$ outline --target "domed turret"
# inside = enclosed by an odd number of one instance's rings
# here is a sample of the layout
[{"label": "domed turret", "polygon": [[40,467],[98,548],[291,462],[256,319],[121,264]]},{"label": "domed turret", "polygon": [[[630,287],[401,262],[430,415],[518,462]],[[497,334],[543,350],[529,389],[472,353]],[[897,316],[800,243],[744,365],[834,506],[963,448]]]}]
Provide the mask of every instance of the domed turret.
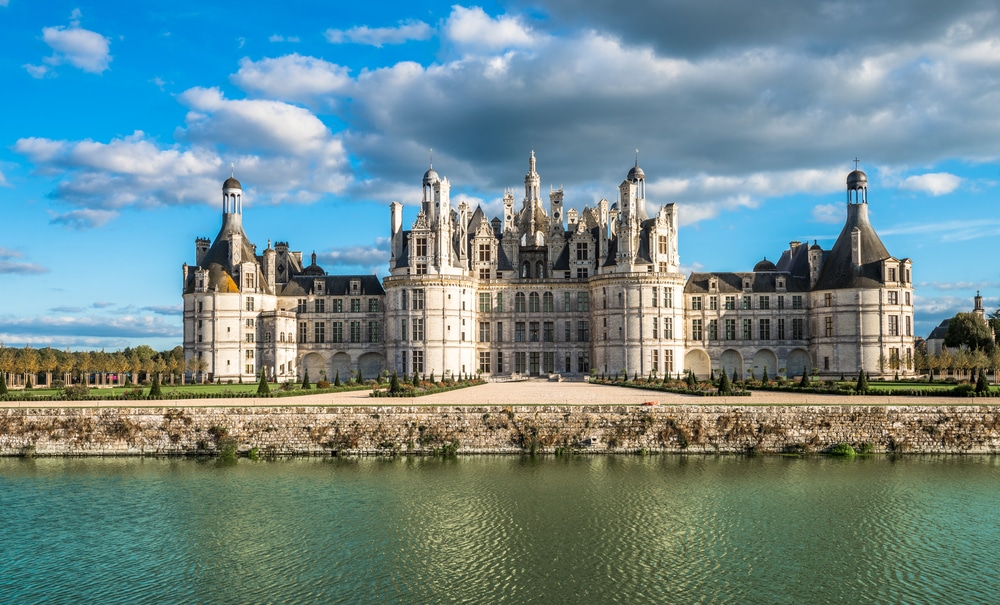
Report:
[{"label": "domed turret", "polygon": [[644,172],[637,164],[629,170],[627,176],[627,180],[634,183],[639,180],[644,180],[645,178]]},{"label": "domed turret", "polygon": [[765,258],[760,261],[754,266],[753,271],[756,272],[772,272],[777,270],[775,264]]},{"label": "domed turret", "polygon": [[440,182],[440,178],[437,172],[431,167],[425,173],[423,177],[423,186],[429,186]]},{"label": "domed turret", "polygon": [[230,189],[237,189],[242,190],[241,182],[232,176],[227,178],[223,185],[223,190]]},{"label": "domed turret", "polygon": [[847,178],[847,186],[849,190],[857,190],[866,187],[868,181],[866,173],[858,169],[850,172]]}]

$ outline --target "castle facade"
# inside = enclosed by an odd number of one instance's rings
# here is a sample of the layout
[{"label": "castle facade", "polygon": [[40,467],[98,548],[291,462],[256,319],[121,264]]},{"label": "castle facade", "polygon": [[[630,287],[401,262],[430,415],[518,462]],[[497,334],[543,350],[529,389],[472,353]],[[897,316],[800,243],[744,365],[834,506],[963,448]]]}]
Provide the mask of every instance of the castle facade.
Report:
[{"label": "castle facade", "polygon": [[307,369],[312,380],[383,373],[463,374],[582,377],[590,373],[675,376],[689,369],[702,378],[720,370],[744,376],[800,375],[805,371],[831,377],[855,375],[863,368],[872,375],[913,374],[913,319],[911,262],[890,256],[868,220],[867,176],[858,169],[847,175],[847,223],[831,249],[793,241],[775,263],[762,259],[751,271],[681,274],[678,253],[678,207],[672,203],[650,210],[645,197],[645,174],[636,162],[619,186],[615,204],[605,199],[580,211],[565,208],[563,190],[550,190],[546,207],[532,151],[519,205],[510,190],[503,195],[503,220],[450,200],[450,183],[431,168],[423,175],[419,213],[409,229],[404,229],[402,203],[390,203],[391,247],[387,277],[329,274],[311,258],[311,265],[281,241],[258,254],[242,229],[242,185],[233,177],[224,182],[222,227],[215,240],[196,239],[195,265],[184,265],[184,349],[189,368],[212,379],[252,381],[262,371],[278,381],[300,379]]}]

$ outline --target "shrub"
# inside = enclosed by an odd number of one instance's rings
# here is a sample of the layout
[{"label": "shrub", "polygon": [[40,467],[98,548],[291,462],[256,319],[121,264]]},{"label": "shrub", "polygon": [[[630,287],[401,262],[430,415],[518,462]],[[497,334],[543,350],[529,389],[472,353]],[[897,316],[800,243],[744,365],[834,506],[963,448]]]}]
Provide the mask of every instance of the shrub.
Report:
[{"label": "shrub", "polygon": [[338,387],[341,386],[341,383],[339,375],[339,370],[337,370],[335,374],[335,379],[333,385]]},{"label": "shrub", "polygon": [[[316,383],[316,387],[319,389],[326,389],[331,387],[331,385],[328,381],[324,380],[321,380]],[[335,386],[339,386],[341,385],[335,383],[334,387]]]},{"label": "shrub", "polygon": [[857,454],[854,448],[850,444],[844,443],[837,443],[827,449],[825,453],[834,456],[853,457]]},{"label": "shrub", "polygon": [[266,375],[264,369],[261,370],[260,378],[257,391],[257,395],[266,396],[270,394],[270,389],[266,379]]},{"label": "shrub", "polygon": [[162,392],[159,378],[159,374],[154,374],[154,378],[152,386],[149,395],[150,399],[158,398],[162,398]]},{"label": "shrub", "polygon": [[74,400],[85,399],[89,394],[89,388],[84,384],[80,384],[78,385],[72,385],[64,388],[63,393],[64,398],[68,400]]}]

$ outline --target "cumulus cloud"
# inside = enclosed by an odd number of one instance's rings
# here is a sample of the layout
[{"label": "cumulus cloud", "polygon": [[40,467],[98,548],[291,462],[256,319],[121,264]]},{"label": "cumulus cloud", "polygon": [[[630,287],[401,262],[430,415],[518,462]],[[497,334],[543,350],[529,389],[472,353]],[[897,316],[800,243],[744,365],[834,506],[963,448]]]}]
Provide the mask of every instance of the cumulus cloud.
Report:
[{"label": "cumulus cloud", "polygon": [[83,208],[62,213],[51,213],[50,224],[61,225],[71,229],[81,230],[101,227],[118,216],[118,212],[107,210]]},{"label": "cumulus cloud", "polygon": [[339,93],[347,89],[352,82],[347,68],[317,58],[293,54],[274,58],[266,58],[256,62],[246,58],[241,59],[238,72],[231,77],[232,82],[247,92],[257,93],[268,97],[308,103],[322,96]]},{"label": "cumulus cloud", "polygon": [[819,204],[813,207],[812,214],[813,220],[817,222],[835,224],[841,223],[844,219],[843,205],[833,204]]},{"label": "cumulus cloud", "polygon": [[165,319],[161,317],[132,314],[80,314],[75,312],[70,314],[51,314],[40,317],[17,317],[9,315],[0,315],[0,340],[14,346],[33,345],[38,344],[58,346],[122,346],[137,339],[164,338],[179,338],[183,335],[181,327],[176,319]]},{"label": "cumulus cloud", "polygon": [[958,188],[962,183],[962,179],[954,174],[943,172],[910,176],[904,179],[900,185],[901,189],[928,193],[934,196],[944,195],[952,192]]},{"label": "cumulus cloud", "polygon": [[375,273],[386,268],[390,254],[390,239],[379,236],[372,245],[359,245],[335,248],[318,255],[318,262],[326,266],[328,271],[333,272],[343,271],[342,267],[352,268],[356,267],[366,272]]},{"label": "cumulus cloud", "polygon": [[276,42],[283,42],[296,43],[300,42],[300,38],[297,36],[290,36],[286,37],[278,34],[274,34],[269,36],[268,40],[273,43]]},{"label": "cumulus cloud", "polygon": [[24,261],[22,252],[0,247],[0,274],[13,274],[28,275],[45,273],[49,271],[46,267],[38,264]]},{"label": "cumulus cloud", "polygon": [[[80,12],[77,8],[72,14],[69,26],[60,26],[44,27],[42,31],[42,39],[53,51],[52,55],[43,59],[44,63],[51,66],[67,64],[90,73],[100,74],[107,70],[113,58],[110,52],[110,39],[96,32],[80,27]],[[39,78],[48,74],[50,70],[45,66],[25,65],[25,69],[34,77]]]},{"label": "cumulus cloud", "polygon": [[491,17],[480,7],[466,8],[456,5],[444,25],[444,33],[447,39],[463,48],[493,51],[518,47],[531,47],[536,41],[536,34],[516,16],[503,15],[495,18]]},{"label": "cumulus cloud", "polygon": [[396,27],[371,28],[366,26],[356,26],[346,30],[336,29],[327,29],[324,34],[328,42],[335,44],[351,43],[368,45],[378,47],[385,45],[401,44],[413,40],[428,40],[433,34],[433,29],[426,23],[416,20],[400,21]]}]

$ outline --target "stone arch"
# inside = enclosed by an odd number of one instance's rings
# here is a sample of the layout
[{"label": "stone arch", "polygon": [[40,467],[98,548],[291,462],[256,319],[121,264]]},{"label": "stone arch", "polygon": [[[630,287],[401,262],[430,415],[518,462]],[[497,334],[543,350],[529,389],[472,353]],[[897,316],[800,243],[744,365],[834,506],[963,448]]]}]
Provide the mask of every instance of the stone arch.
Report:
[{"label": "stone arch", "polygon": [[536,267],[535,278],[545,278],[545,264],[541,261],[536,262]]},{"label": "stone arch", "polygon": [[741,353],[734,349],[728,349],[721,353],[719,367],[731,377],[735,371],[738,377],[744,378],[744,368],[743,357]]},{"label": "stone arch", "polygon": [[325,368],[325,361],[322,355],[318,353],[309,353],[303,357],[299,368],[301,373],[300,377],[307,371],[311,382],[321,380],[322,372]]},{"label": "stone arch", "polygon": [[327,378],[332,384],[339,373],[340,382],[345,382],[352,377],[351,357],[345,352],[338,352],[333,357],[331,361],[331,369]]},{"label": "stone arch", "polygon": [[773,351],[767,349],[763,349],[756,352],[752,359],[753,370],[755,378],[761,379],[766,368],[769,379],[775,378],[778,373],[777,357]]},{"label": "stone arch", "polygon": [[694,349],[686,353],[684,359],[684,365],[686,370],[690,370],[697,378],[708,379],[711,375],[711,361],[707,353],[701,349]]},{"label": "stone arch", "polygon": [[812,362],[808,352],[803,349],[795,349],[789,353],[786,362],[786,376],[790,377],[795,376],[801,376],[804,369],[811,373]]},{"label": "stone arch", "polygon": [[361,355],[358,360],[358,366],[363,376],[366,380],[371,379],[375,379],[386,367],[385,359],[382,354],[374,352],[368,352]]}]

